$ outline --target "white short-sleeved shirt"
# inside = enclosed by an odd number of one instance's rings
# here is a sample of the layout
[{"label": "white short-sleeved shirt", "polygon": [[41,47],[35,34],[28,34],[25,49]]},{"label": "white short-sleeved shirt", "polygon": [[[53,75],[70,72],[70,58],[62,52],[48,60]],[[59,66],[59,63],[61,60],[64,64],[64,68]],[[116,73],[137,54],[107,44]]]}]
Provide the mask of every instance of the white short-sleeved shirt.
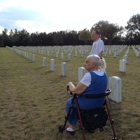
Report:
[{"label": "white short-sleeved shirt", "polygon": [[[80,83],[84,84],[85,86],[89,87],[89,86],[91,83],[91,75],[88,71],[88,74],[87,72],[81,80]],[[104,75],[104,71],[102,70],[98,71],[93,71],[94,73],[100,76],[103,76]]]},{"label": "white short-sleeved shirt", "polygon": [[100,39],[96,40],[98,41],[93,42],[92,47],[92,51],[91,49],[90,55],[96,54],[94,55],[99,55],[100,52],[104,51],[104,42]]}]

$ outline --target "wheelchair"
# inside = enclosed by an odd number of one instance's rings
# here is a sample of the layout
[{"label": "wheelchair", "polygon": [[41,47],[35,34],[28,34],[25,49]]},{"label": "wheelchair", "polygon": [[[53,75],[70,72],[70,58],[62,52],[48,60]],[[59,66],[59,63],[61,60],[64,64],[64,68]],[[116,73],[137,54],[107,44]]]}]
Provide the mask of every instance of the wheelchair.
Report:
[{"label": "wheelchair", "polygon": [[[60,134],[61,132],[62,134],[65,129],[68,118],[70,114],[70,112],[73,107],[74,102],[75,100],[76,106],[76,107],[78,115],[79,129],[81,129],[83,140],[87,140],[86,139],[85,135],[84,130],[86,130],[91,133],[94,133],[94,130],[98,128],[101,130],[99,131],[103,131],[103,127],[107,124],[105,123],[103,123],[96,125],[97,121],[98,122],[100,123],[102,118],[103,120],[106,114],[107,120],[111,121],[110,122],[111,128],[113,133],[113,137],[112,140],[117,140],[116,134],[114,126],[114,121],[111,116],[110,114],[109,105],[107,99],[105,99],[105,101],[103,105],[101,107],[90,110],[80,110],[78,102],[76,95],[77,94],[74,94],[72,99],[71,103],[67,116],[66,115],[64,125],[59,126],[58,130],[59,130]],[[86,126],[87,122],[85,122],[82,116],[88,113],[90,114],[91,112],[92,116],[97,114],[102,111],[105,114],[103,115],[99,115],[101,116],[98,120],[94,121],[95,123],[94,127],[89,131],[87,127]],[[108,96],[111,92],[111,90],[106,90],[106,92],[104,93],[96,94],[90,95],[92,94],[88,94],[87,93],[86,98],[99,98]],[[72,95],[73,94],[69,91],[69,87],[67,87],[67,92]],[[91,120],[92,118],[90,117],[89,119],[89,117],[86,119]]]}]

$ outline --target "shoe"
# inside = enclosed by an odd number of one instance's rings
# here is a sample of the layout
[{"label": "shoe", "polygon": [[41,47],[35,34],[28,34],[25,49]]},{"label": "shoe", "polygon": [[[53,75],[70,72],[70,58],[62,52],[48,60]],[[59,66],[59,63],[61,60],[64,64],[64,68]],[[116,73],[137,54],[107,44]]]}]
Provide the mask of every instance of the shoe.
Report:
[{"label": "shoe", "polygon": [[74,135],[75,133],[75,132],[72,128],[68,127],[67,126],[66,130],[69,134]]}]

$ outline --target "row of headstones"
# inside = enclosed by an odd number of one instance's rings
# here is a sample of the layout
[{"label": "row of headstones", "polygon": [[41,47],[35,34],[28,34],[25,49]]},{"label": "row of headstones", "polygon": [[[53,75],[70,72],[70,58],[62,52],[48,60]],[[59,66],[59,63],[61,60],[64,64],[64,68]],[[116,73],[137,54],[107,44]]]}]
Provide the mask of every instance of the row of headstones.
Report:
[{"label": "row of headstones", "polygon": [[[78,56],[79,53],[81,56],[82,57],[86,56],[84,55],[90,52],[91,48],[91,46],[86,46],[82,45],[84,46],[67,46],[59,47],[61,46],[47,47],[31,47],[27,46],[25,50],[25,47],[19,46],[21,47],[17,47],[25,51],[26,50],[28,50],[34,53],[38,53],[43,55],[47,54],[49,56],[55,56],[55,54],[57,58],[58,55],[56,55],[60,53],[59,52],[66,54],[68,54],[68,53],[72,55],[73,49],[75,52],[75,56]],[[123,45],[117,46],[113,45],[111,46],[105,46],[104,56],[105,56],[106,58],[107,54],[111,54],[114,53],[114,57],[118,57],[116,56],[118,55],[124,50],[126,46],[121,46]],[[14,47],[16,47],[15,45]]]},{"label": "row of headstones", "polygon": [[[128,61],[128,56],[130,47],[129,46],[124,56],[123,55],[123,59],[120,60],[119,65],[119,71],[122,72],[126,72],[126,65]],[[136,49],[134,46],[132,46],[133,50],[135,53],[136,57],[139,57],[139,51],[137,50]]]},{"label": "row of headstones", "polygon": [[123,47],[122,45],[117,46],[119,45],[105,45],[105,51],[108,51],[109,53],[110,54],[115,52]]},{"label": "row of headstones", "polygon": [[16,49],[12,49],[12,51],[30,60],[34,62],[36,61],[36,55],[31,53],[20,50]]},{"label": "row of headstones", "polygon": [[[121,79],[119,77],[113,76],[111,77],[109,77],[109,89],[111,89],[111,94],[109,96],[110,99],[118,103],[120,103],[122,99],[121,94]],[[78,81],[80,81],[86,72],[85,68],[83,67],[79,67],[78,70]],[[61,75],[63,76],[67,76],[67,73],[66,62],[62,62],[61,65]],[[19,50],[15,49],[14,49],[7,47],[9,49],[19,54],[24,56],[24,57],[28,56],[25,54],[29,54],[24,51]],[[50,62],[50,67],[51,71],[54,71],[54,67],[55,63],[54,64],[54,59],[51,59]],[[46,67],[46,59],[47,58],[43,57],[43,67]],[[34,54],[33,56],[35,56]]]},{"label": "row of headstones", "polygon": [[[56,51],[57,52],[59,53],[61,49],[61,52],[64,52],[65,54],[70,53],[71,55],[74,47],[76,49],[74,50],[81,54],[82,56],[87,53],[91,50],[91,46],[67,46],[59,47],[61,46],[47,47],[42,46],[44,47],[31,47],[27,46],[26,48],[25,46],[23,47],[21,46],[17,48],[24,50],[25,51],[26,51],[28,50],[34,53],[34,52],[37,53],[41,54],[45,54],[47,53],[49,55],[55,55]],[[105,48],[105,57],[107,54],[107,52],[108,50],[110,55],[115,49],[116,51],[122,48],[124,46],[108,46],[106,47],[105,45],[106,50]],[[116,55],[120,54],[118,53],[120,52],[116,52]],[[17,46],[12,46],[15,47]]]},{"label": "row of headstones", "polygon": [[[12,48],[10,49],[17,53],[29,59],[30,61],[31,59],[34,63],[36,61],[36,57],[35,54],[34,54],[27,52],[17,49],[14,49]],[[61,59],[64,59],[64,53],[61,53]],[[71,54],[68,54],[68,60],[71,60]],[[58,52],[56,52],[56,58],[58,58]],[[77,50],[75,53],[75,56],[77,56]],[[10,48],[10,47],[9,46],[9,48]],[[14,48],[15,48],[15,47],[14,46]]]},{"label": "row of headstones", "polygon": [[[88,53],[90,49],[89,45],[88,47],[82,46],[75,46],[78,48],[75,48],[75,56],[77,56],[79,51],[80,55],[81,53],[81,57],[84,57],[86,53]],[[54,57],[58,58],[59,52],[60,51],[55,52],[55,55],[53,51],[52,53],[49,49],[47,52],[48,57],[49,56],[56,56]],[[114,57],[115,57],[121,53],[125,48],[127,46],[123,47],[122,47],[119,51],[114,53]],[[72,59],[71,58],[72,52],[72,48],[70,52],[68,55],[68,60]],[[61,59],[64,59],[64,54],[66,53],[61,52]],[[43,51],[45,50],[39,50],[39,53],[44,54]],[[104,54],[104,56],[107,56],[107,50]],[[20,49],[25,50],[23,47],[20,47]],[[111,52],[108,53],[111,54]],[[14,48],[16,48],[15,46]]]},{"label": "row of headstones", "polygon": [[[7,46],[5,47],[16,53],[20,55],[26,57],[24,58],[28,58],[28,59],[33,61],[34,62],[36,61],[36,57],[35,54],[30,53],[20,50],[11,48]],[[67,75],[66,64],[67,63],[63,62],[61,64],[61,72],[62,76],[66,76]],[[50,70],[53,71],[55,70],[55,66],[54,59],[51,59],[50,62]],[[46,67],[47,66],[46,57],[43,57],[43,67]]]},{"label": "row of headstones", "polygon": [[[114,53],[114,57],[117,57],[127,47],[125,44],[124,46],[122,45],[122,46],[115,46],[115,45],[107,46],[105,47],[104,56],[107,56],[107,53],[110,54]],[[140,46],[138,45],[137,46],[132,46],[133,49],[135,53],[136,57],[139,57],[139,51],[138,50],[140,50]],[[128,48],[130,48],[130,46],[128,46]],[[136,48],[138,48],[136,49]],[[137,49],[139,49],[137,50]],[[128,50],[128,49],[127,49]]]},{"label": "row of headstones", "polygon": [[[116,46],[119,48],[116,48],[113,46],[110,47],[109,45],[108,49],[107,47],[104,53],[105,58],[107,56],[107,52],[109,54],[114,53],[114,58],[115,58],[121,53],[122,53],[127,46]],[[123,54],[123,60],[122,58],[119,62],[119,71],[122,72],[126,72],[126,65],[129,52],[129,46],[126,52],[124,56]]]},{"label": "row of headstones", "polygon": [[[114,57],[115,57],[121,53],[125,48],[126,46],[119,47],[117,45],[118,48],[122,48],[116,52],[114,52]],[[79,51],[81,55],[81,57],[85,57],[84,56],[89,50],[89,48],[84,50],[86,50],[86,52],[82,51],[82,50],[77,48],[77,50],[81,50]],[[20,48],[21,50],[25,50],[25,47],[18,47],[14,46],[13,48],[17,49]],[[72,53],[70,51],[70,54],[68,54],[68,60],[72,59],[71,58]],[[61,59],[64,59],[64,54],[62,51],[61,55]],[[59,52],[56,52],[55,57],[58,58],[58,56]],[[84,46],[75,46],[78,47],[82,47],[82,49],[87,48]],[[78,54],[75,48],[75,56],[79,55]],[[48,49],[48,56],[50,56],[50,52]],[[104,55],[105,57],[107,54],[107,50]],[[108,53],[111,54],[111,52]],[[43,51],[42,49],[41,51]],[[113,45],[113,47],[114,47],[114,46]],[[29,48],[29,47],[28,46],[28,48]],[[38,47],[37,46],[37,48],[38,48]],[[109,51],[110,51],[110,50],[109,49]],[[43,54],[43,53],[42,52],[42,54]],[[54,57],[54,54],[53,55]]]},{"label": "row of headstones", "polygon": [[[110,78],[109,76],[109,88],[111,91],[110,95],[109,96],[110,99],[118,103],[122,102],[122,98],[121,87],[122,86],[121,83],[121,79],[119,77],[115,76],[111,76]],[[80,81],[84,75],[85,75],[86,71],[84,67],[79,67],[78,70],[78,79],[79,83]]]},{"label": "row of headstones", "polygon": [[[66,62],[62,62],[61,65],[61,75],[63,76],[67,76],[67,73]],[[51,71],[55,71],[55,61],[56,60],[52,59],[50,61],[50,69]],[[47,66],[46,62],[47,64],[46,57],[43,57],[43,67],[46,67]]]},{"label": "row of headstones", "polygon": [[[62,62],[61,65],[61,75],[63,76],[67,76],[67,71],[66,62]],[[50,69],[51,71],[55,71],[55,61],[56,60],[52,59],[50,61]],[[47,62],[46,57],[43,57],[43,67],[46,67],[47,66]]]},{"label": "row of headstones", "polygon": [[14,48],[16,47],[11,47],[7,46],[5,47],[12,51],[20,55],[28,58],[28,57],[31,58],[30,54],[27,53],[21,50]]},{"label": "row of headstones", "polygon": [[[16,49],[12,49],[13,51],[25,57],[34,62],[36,61],[36,57],[35,54],[30,53],[20,50]],[[127,56],[129,52],[129,46],[128,48],[125,55],[124,54],[124,59],[120,60],[119,65],[119,71],[122,72],[126,72],[126,66]],[[53,60],[54,62],[53,58],[50,63],[51,65],[51,70],[54,71],[54,64]],[[43,66],[46,67],[46,57],[43,57]],[[68,60],[71,60],[71,54],[68,54]],[[64,57],[64,53],[61,53],[61,59],[65,58]],[[58,52],[56,52],[56,59],[58,56]],[[77,55],[77,51],[76,50],[75,55]],[[123,50],[122,48],[121,50]]]},{"label": "row of headstones", "polygon": [[123,60],[122,58],[119,62],[119,71],[122,72],[126,72],[126,66],[128,59],[129,52],[130,48],[130,46],[129,46],[126,51],[124,55],[123,56]]},{"label": "row of headstones", "polygon": [[[64,46],[60,47],[61,46],[47,47],[31,47],[27,46],[25,50],[25,48],[25,47],[20,46],[19,48],[24,50],[24,51],[28,51],[27,50],[41,54],[46,54],[48,51],[52,53],[58,52],[59,54],[60,51],[66,53],[64,54],[72,53],[73,49],[73,47],[74,47],[76,52],[77,50],[80,54],[82,51],[85,53],[89,51],[90,48],[91,50],[91,46]],[[16,47],[15,45],[14,47]]]},{"label": "row of headstones", "polygon": [[134,45],[134,47],[140,51],[140,45]]},{"label": "row of headstones", "polygon": [[[39,50],[47,51],[50,50],[48,51],[54,50],[55,52],[57,51],[59,52],[61,50],[67,53],[68,52],[69,52],[74,48],[76,48],[78,50],[82,50],[86,52],[87,50],[88,48],[88,50],[91,49],[92,46],[90,45],[77,45],[73,46],[22,46],[18,47],[21,48],[25,51],[29,50],[32,51],[34,50],[39,52]],[[108,46],[110,45],[105,45],[105,51],[107,50],[111,50],[112,53],[113,51],[113,53],[118,50],[122,48],[123,47],[125,46],[123,45],[112,45]],[[12,46],[15,47],[17,46]]]},{"label": "row of headstones", "polygon": [[[27,47],[28,49],[30,51],[36,53],[42,54],[43,55],[47,54],[49,56],[53,56],[57,58],[58,58],[59,53],[61,53],[61,60],[62,59],[63,59],[65,54],[68,55],[72,56],[72,54],[73,48],[71,47],[68,49],[67,50],[65,46],[65,49],[61,47],[62,48],[58,47],[60,49],[54,49],[54,48],[55,47],[50,47],[53,48],[51,51],[51,49],[46,50],[48,49],[44,50],[46,49],[39,49],[39,47],[35,48],[37,47],[32,47],[32,49],[29,49],[31,47]],[[78,52],[81,56],[82,57],[84,57],[86,53],[90,52],[89,51],[89,48],[91,47],[84,47],[87,49],[78,49],[83,47],[82,46],[78,46],[78,48],[76,45],[75,50],[75,56],[78,56]],[[26,47],[18,47],[14,46],[15,49],[20,49],[26,51],[27,49],[24,48]],[[48,48],[47,46],[46,48]],[[61,48],[61,52],[60,51]]]},{"label": "row of headstones", "polygon": [[104,51],[109,53],[110,54],[111,54],[118,51],[119,50],[125,47],[126,46],[121,45],[117,46],[119,45],[105,45],[105,47]]},{"label": "row of headstones", "polygon": [[[123,60],[122,58],[119,62],[119,71],[122,72],[126,72],[126,65],[128,61],[128,57],[130,46],[128,46],[127,50],[123,56]],[[114,53],[114,57],[117,57],[115,56],[119,54],[127,47],[125,46],[121,48],[121,49]],[[136,50],[134,46],[132,46],[132,47],[134,51],[135,52],[137,53],[134,53],[138,55],[136,55],[138,58],[139,54],[139,51]],[[111,54],[111,53],[110,52],[110,54]]]},{"label": "row of headstones", "polygon": [[106,58],[107,54],[111,55],[113,53],[114,54],[114,58],[116,58],[121,52],[122,54],[122,51],[128,46],[113,46],[115,45],[111,46],[105,47],[104,55]]},{"label": "row of headstones", "polygon": [[138,56],[139,58],[139,52],[133,45],[132,47],[134,52],[137,58]]}]

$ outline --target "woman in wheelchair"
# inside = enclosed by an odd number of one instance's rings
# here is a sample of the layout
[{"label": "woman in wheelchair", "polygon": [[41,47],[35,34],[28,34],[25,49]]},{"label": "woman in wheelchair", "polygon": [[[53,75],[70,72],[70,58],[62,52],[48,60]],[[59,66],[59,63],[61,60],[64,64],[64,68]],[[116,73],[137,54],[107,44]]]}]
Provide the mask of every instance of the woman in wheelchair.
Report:
[{"label": "woman in wheelchair", "polygon": [[[88,71],[81,80],[76,87],[72,82],[70,82],[66,85],[69,86],[69,90],[73,93],[71,94],[76,94],[79,105],[80,110],[88,110],[96,108],[101,107],[105,101],[105,97],[99,98],[86,98],[85,95],[88,94],[96,94],[105,93],[107,88],[108,81],[106,73],[103,69],[100,68],[101,64],[101,60],[99,56],[97,55],[91,55],[87,56],[84,66],[87,71]],[[74,101],[74,108],[71,109],[70,115],[68,118],[69,125],[68,126],[66,129],[67,132],[73,133],[74,131],[74,127],[76,124],[78,116],[77,115],[76,104]],[[66,105],[66,113],[68,113],[71,104],[72,98],[72,97],[68,99]]]}]

